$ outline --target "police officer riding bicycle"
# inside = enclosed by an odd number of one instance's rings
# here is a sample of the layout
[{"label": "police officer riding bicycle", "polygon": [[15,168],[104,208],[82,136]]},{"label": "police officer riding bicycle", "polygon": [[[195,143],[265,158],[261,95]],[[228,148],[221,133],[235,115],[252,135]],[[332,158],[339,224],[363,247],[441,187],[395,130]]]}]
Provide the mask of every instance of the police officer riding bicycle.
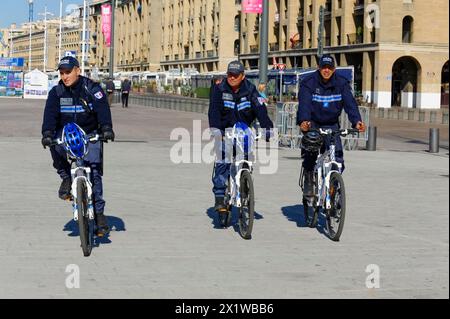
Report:
[{"label": "police officer riding bicycle", "polygon": [[[85,77],[80,75],[79,63],[75,57],[65,57],[59,62],[58,67],[61,79],[56,87],[51,89],[45,106],[42,128],[42,143],[44,147],[52,145],[53,139],[61,136],[62,128],[68,123],[73,122],[77,124],[88,134],[95,132],[102,133],[105,140],[114,140],[114,133],[112,127],[112,121],[110,109],[105,94],[99,84]],[[88,153],[85,160],[92,170],[92,175],[94,206],[99,235],[105,235],[108,231],[107,219],[104,214],[105,202],[103,198],[102,175],[102,165],[101,142],[88,144]],[[64,200],[70,199],[71,183],[70,164],[67,159],[66,150],[60,145],[50,147],[54,167],[62,180],[59,190],[59,197]]]},{"label": "police officer riding bicycle", "polygon": [[[302,165],[305,172],[304,191],[304,196],[310,196],[314,195],[314,178],[313,173],[318,154],[318,148],[313,152],[314,144],[320,144],[321,138],[316,132],[307,132],[312,128],[326,128],[335,130],[339,129],[339,116],[344,108],[353,127],[357,129],[361,132],[365,132],[365,125],[362,120],[357,104],[348,81],[343,77],[335,73],[335,63],[333,57],[329,55],[324,55],[320,58],[318,70],[305,78],[300,83],[298,99],[299,103],[297,114],[297,123],[304,134],[301,144],[307,146],[301,151],[304,158]],[[337,162],[342,163],[342,171],[344,168],[343,149],[340,137],[336,136],[336,158]],[[330,139],[325,139],[322,148],[329,147]]]},{"label": "police officer riding bicycle", "polygon": [[[259,94],[255,86],[245,78],[243,64],[238,61],[231,61],[228,66],[226,79],[217,85],[213,85],[208,114],[210,128],[215,135],[222,139],[225,133],[225,128],[230,128],[238,122],[243,122],[250,126],[255,119],[258,119],[262,128],[266,129],[266,141],[270,140],[271,131],[273,124],[268,115],[266,106],[259,97]],[[215,210],[218,212],[227,212],[227,208],[224,202],[225,194],[230,167],[230,163],[224,160],[224,153],[220,157],[221,149],[215,162],[214,173],[212,180],[213,184],[213,192],[215,196]]]}]

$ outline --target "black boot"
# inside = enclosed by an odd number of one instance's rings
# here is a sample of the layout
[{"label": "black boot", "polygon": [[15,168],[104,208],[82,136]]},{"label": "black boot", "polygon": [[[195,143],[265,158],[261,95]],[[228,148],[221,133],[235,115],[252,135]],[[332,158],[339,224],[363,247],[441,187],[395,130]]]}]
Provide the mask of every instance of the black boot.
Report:
[{"label": "black boot", "polygon": [[303,196],[313,196],[315,195],[314,186],[314,172],[312,171],[306,171],[305,170],[304,175]]},{"label": "black boot", "polygon": [[96,217],[97,231],[97,235],[98,237],[102,237],[108,234],[110,229],[108,225],[107,219],[105,215],[102,212],[101,214],[97,213],[95,217]]},{"label": "black boot", "polygon": [[60,199],[65,200],[69,199],[71,196],[71,178],[69,177],[62,180],[58,193]]},{"label": "black boot", "polygon": [[227,212],[227,208],[224,201],[224,197],[215,197],[215,208],[214,206],[215,211],[220,212]]}]

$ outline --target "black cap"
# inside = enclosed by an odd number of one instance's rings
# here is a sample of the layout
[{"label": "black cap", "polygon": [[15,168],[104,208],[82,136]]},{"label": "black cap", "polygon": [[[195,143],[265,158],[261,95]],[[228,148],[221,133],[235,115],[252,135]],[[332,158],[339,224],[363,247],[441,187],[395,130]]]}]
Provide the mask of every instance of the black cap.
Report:
[{"label": "black cap", "polygon": [[71,56],[68,56],[61,59],[58,65],[58,70],[63,69],[73,69],[75,66],[78,67],[80,66],[78,60],[75,58]]},{"label": "black cap", "polygon": [[235,74],[239,74],[244,72],[244,67],[242,63],[239,61],[238,60],[230,62],[227,69],[227,73]]},{"label": "black cap", "polygon": [[326,65],[330,65],[333,69],[335,66],[334,58],[332,56],[328,55],[324,55],[320,58],[319,65],[320,69]]}]

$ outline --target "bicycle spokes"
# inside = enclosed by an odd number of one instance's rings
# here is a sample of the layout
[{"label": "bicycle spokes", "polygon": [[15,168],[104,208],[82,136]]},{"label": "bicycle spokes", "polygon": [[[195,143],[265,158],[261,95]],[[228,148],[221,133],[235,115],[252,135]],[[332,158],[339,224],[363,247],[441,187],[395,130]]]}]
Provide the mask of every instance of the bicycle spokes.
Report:
[{"label": "bicycle spokes", "polygon": [[240,182],[240,188],[241,204],[239,218],[239,229],[241,236],[245,239],[251,239],[251,235],[254,218],[254,198],[253,183],[250,172],[244,171],[242,174]]},{"label": "bicycle spokes", "polygon": [[327,214],[326,218],[328,234],[331,239],[338,242],[343,229],[344,220],[345,216],[345,190],[342,177],[339,173],[333,173],[330,178],[330,189],[329,187],[330,202],[331,206],[329,210],[327,210]]}]

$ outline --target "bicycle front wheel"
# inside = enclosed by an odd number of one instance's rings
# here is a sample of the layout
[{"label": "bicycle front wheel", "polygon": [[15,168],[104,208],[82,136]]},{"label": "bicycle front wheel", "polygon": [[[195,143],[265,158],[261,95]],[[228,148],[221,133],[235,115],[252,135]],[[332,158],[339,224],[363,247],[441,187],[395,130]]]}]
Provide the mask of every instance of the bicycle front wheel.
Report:
[{"label": "bicycle front wheel", "polygon": [[331,240],[335,241],[339,241],[341,235],[343,230],[345,218],[346,205],[345,190],[343,179],[339,173],[333,172],[330,177],[330,185],[328,191],[330,198],[331,207],[326,213],[326,221],[327,231],[329,236]]},{"label": "bicycle front wheel", "polygon": [[253,181],[251,175],[249,171],[243,171],[241,175],[240,182],[240,190],[241,204],[239,218],[239,231],[242,238],[247,239],[251,239],[251,235],[253,226],[254,218],[254,192]]},{"label": "bicycle front wheel", "polygon": [[90,256],[92,248],[92,231],[89,226],[89,219],[87,211],[87,191],[86,184],[85,180],[81,179],[77,179],[77,196],[76,203],[78,210],[78,223],[80,236],[81,246],[83,253],[84,257]]}]

